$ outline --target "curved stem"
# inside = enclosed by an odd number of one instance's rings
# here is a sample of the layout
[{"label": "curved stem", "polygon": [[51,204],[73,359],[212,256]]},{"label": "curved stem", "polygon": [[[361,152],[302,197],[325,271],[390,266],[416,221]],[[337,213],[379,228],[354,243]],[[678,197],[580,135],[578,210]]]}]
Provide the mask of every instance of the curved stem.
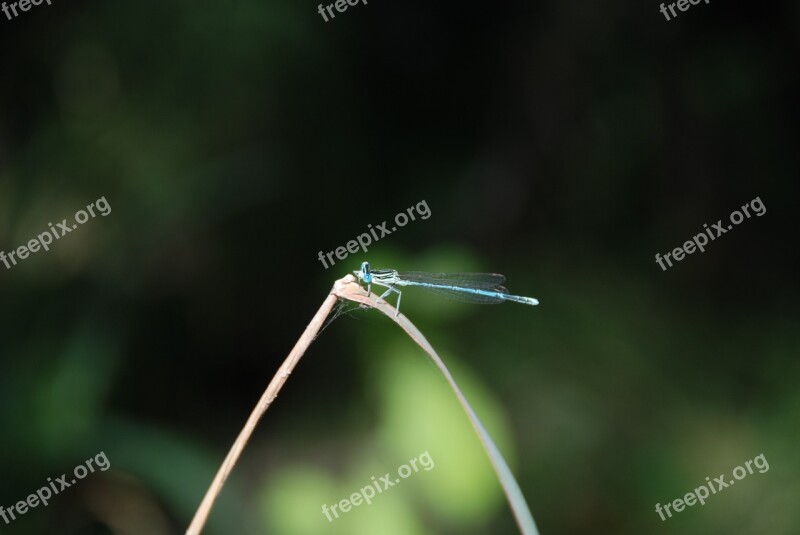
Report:
[{"label": "curved stem", "polygon": [[186,535],[199,535],[205,524],[209,514],[228,476],[232,470],[251,436],[258,422],[274,400],[296,365],[320,330],[325,320],[337,302],[337,296],[330,294],[310,322],[292,350],[270,382],[232,446],[198,508],[190,525],[186,531]]}]

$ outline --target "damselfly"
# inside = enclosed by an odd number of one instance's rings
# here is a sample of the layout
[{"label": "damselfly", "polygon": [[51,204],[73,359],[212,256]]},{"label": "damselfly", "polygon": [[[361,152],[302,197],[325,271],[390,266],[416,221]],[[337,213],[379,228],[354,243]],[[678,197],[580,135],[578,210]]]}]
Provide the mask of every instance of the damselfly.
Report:
[{"label": "damselfly", "polygon": [[531,305],[538,305],[539,301],[534,298],[512,295],[502,285],[505,280],[504,276],[500,274],[484,273],[439,273],[417,272],[401,272],[391,269],[370,269],[369,262],[363,262],[360,271],[353,272],[362,284],[366,284],[368,293],[371,293],[371,285],[374,284],[388,289],[379,297],[384,298],[392,292],[398,293],[395,317],[399,314],[400,304],[402,293],[396,286],[412,286],[421,287],[435,293],[466,302],[484,304],[494,304],[510,301]]}]

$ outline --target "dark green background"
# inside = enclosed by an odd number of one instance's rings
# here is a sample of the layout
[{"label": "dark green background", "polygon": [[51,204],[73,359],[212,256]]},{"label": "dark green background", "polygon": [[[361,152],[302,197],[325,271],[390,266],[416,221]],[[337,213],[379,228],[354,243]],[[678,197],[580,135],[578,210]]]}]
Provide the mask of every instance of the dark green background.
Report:
[{"label": "dark green background", "polygon": [[[503,272],[513,293],[538,297],[542,306],[473,307],[406,291],[402,309],[438,349],[508,458],[543,534],[792,534],[800,531],[798,253],[798,3],[703,2],[667,23],[655,2],[370,2],[324,22],[311,2],[97,2],[54,0],[9,21],[0,15],[0,247],[8,252],[103,195],[113,210],[8,271],[0,265],[0,505],[7,507],[102,450],[112,464],[7,526],[0,522],[0,533],[182,533],[254,403],[334,283],[362,261],[403,270]],[[456,534],[515,533],[514,523],[484,454],[451,393],[417,347],[375,312],[353,311],[335,321],[310,349],[259,427],[211,517],[206,534]],[[329,524],[320,511],[330,505],[427,450],[437,465]],[[767,209],[664,273],[653,260],[757,196]],[[317,257],[424,199],[433,212],[326,271]],[[664,522],[653,509],[763,453],[771,466]]]}]

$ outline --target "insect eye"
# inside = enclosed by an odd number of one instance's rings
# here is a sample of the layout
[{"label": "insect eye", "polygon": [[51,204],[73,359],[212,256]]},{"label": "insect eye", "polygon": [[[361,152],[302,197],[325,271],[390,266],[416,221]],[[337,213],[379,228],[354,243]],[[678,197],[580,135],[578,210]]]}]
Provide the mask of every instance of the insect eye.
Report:
[{"label": "insect eye", "polygon": [[371,274],[367,272],[368,273],[362,273],[362,277],[361,275],[362,280],[366,283],[371,283],[372,281],[372,276]]}]

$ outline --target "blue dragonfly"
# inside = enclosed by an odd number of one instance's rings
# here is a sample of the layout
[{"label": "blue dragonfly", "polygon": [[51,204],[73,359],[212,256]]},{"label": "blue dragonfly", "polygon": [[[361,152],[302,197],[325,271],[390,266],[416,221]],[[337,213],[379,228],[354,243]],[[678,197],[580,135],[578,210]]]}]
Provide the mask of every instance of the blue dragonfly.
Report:
[{"label": "blue dragonfly", "polygon": [[397,287],[414,286],[424,288],[431,292],[464,302],[484,304],[496,304],[509,301],[530,305],[538,305],[539,301],[534,298],[512,295],[502,285],[505,280],[505,275],[490,273],[440,273],[418,272],[399,272],[393,269],[371,269],[369,262],[362,262],[360,270],[353,272],[361,283],[367,286],[368,294],[371,294],[371,285],[374,284],[388,289],[379,297],[384,298],[393,292],[398,294],[395,317],[399,314],[402,293]]}]

